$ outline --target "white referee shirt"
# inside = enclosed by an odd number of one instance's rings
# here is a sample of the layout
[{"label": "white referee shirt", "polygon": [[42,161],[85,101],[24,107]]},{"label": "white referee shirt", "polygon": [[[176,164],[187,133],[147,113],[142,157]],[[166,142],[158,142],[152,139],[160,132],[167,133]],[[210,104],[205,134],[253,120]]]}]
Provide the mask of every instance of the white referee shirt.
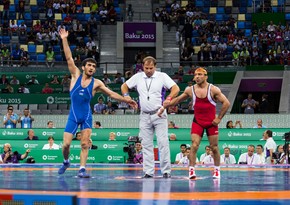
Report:
[{"label": "white referee shirt", "polygon": [[238,163],[243,162],[248,164],[249,165],[257,165],[261,164],[261,162],[260,157],[255,154],[254,154],[251,156],[248,155],[248,153],[245,153],[241,154],[239,158]]},{"label": "white referee shirt", "polygon": [[141,109],[141,111],[148,112],[154,111],[159,109],[162,105],[162,90],[164,87],[168,89],[169,89],[174,85],[176,84],[166,73],[155,71],[153,75],[152,75],[149,79],[144,72],[140,72],[133,75],[130,79],[126,81],[127,86],[131,89],[135,87],[136,87],[137,90],[139,94],[139,101]]},{"label": "white referee shirt", "polygon": [[226,157],[225,154],[222,154],[220,157],[223,159],[225,164],[236,164],[236,160],[234,156],[231,154],[230,153],[229,157]]}]

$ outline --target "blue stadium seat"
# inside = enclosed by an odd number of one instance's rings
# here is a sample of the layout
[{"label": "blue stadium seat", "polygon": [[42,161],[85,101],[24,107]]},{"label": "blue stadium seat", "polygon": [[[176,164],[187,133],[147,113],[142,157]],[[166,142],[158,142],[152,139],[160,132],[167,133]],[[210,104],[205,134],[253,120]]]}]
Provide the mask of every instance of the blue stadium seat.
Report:
[{"label": "blue stadium seat", "polygon": [[224,7],[218,7],[217,9],[217,13],[220,14],[224,14],[225,12],[225,11]]},{"label": "blue stadium seat", "polygon": [[245,35],[246,37],[250,37],[251,33],[251,29],[245,29]]},{"label": "blue stadium seat", "polygon": [[76,45],[70,45],[71,52],[72,51],[76,48]]},{"label": "blue stadium seat", "polygon": [[192,33],[192,37],[199,37],[199,34],[197,30],[193,30]]},{"label": "blue stadium seat", "polygon": [[114,0],[113,5],[115,7],[119,7],[119,1],[118,0]]},{"label": "blue stadium seat", "polygon": [[26,20],[20,19],[18,21],[17,19],[17,24],[18,26],[21,25],[22,22],[26,22],[24,21]]},{"label": "blue stadium seat", "polygon": [[12,12],[16,12],[16,9],[15,4],[10,4],[9,11]]},{"label": "blue stadium seat", "polygon": [[39,10],[38,6],[32,6],[34,5],[30,6],[31,10],[31,13],[38,13],[39,11]]},{"label": "blue stadium seat", "polygon": [[36,52],[36,45],[32,44],[29,44],[28,47],[28,52],[31,54],[35,54]]},{"label": "blue stadium seat", "polygon": [[210,8],[208,7],[203,7],[202,10],[203,13],[207,13],[208,15]]},{"label": "blue stadium seat", "polygon": [[247,6],[250,7],[252,6],[252,0],[248,0]]},{"label": "blue stadium seat", "polygon": [[252,22],[250,21],[246,21],[245,24],[245,28],[247,29],[251,29],[252,27]]},{"label": "blue stadium seat", "polygon": [[5,44],[10,44],[10,36],[3,36],[2,39],[2,43]]},{"label": "blue stadium seat", "polygon": [[28,52],[30,57],[30,61],[34,61],[35,63],[37,60],[37,55],[36,54],[32,54]]},{"label": "blue stadium seat", "polygon": [[38,53],[40,54],[37,54],[37,61],[40,62],[45,62],[46,60],[46,55],[42,53]]},{"label": "blue stadium seat", "polygon": [[53,51],[56,53],[60,53],[61,52],[60,47],[60,45],[54,45],[53,47]]},{"label": "blue stadium seat", "polygon": [[237,28],[240,29],[245,29],[245,22],[240,21],[238,22],[237,23]]},{"label": "blue stadium seat", "polygon": [[24,17],[26,20],[31,20],[32,18],[31,13],[26,13],[25,12]]},{"label": "blue stadium seat", "polygon": [[191,42],[193,46],[196,46],[196,38],[194,37],[192,37],[192,41]]},{"label": "blue stadium seat", "polygon": [[215,17],[216,21],[224,21],[224,17],[223,19],[224,15],[222,14],[216,14]]},{"label": "blue stadium seat", "polygon": [[63,61],[63,58],[61,54],[57,54],[59,55],[55,55],[55,61],[59,62]]},{"label": "blue stadium seat", "polygon": [[25,20],[25,23],[28,28],[31,28],[33,24],[33,21],[31,20]]},{"label": "blue stadium seat", "polygon": [[240,14],[244,14],[247,13],[247,7],[239,7],[239,10]]},{"label": "blue stadium seat", "polygon": [[19,43],[22,44],[26,44],[27,42],[27,36],[25,35],[20,35],[19,38]]},{"label": "blue stadium seat", "polygon": [[210,7],[211,5],[210,1],[203,1],[203,6],[206,7]]},{"label": "blue stadium seat", "polygon": [[196,0],[196,7],[203,7],[204,5],[204,4],[203,0]]},{"label": "blue stadium seat", "polygon": [[252,14],[247,14],[249,13],[245,14],[245,20],[248,21],[252,21]]},{"label": "blue stadium seat", "polygon": [[77,15],[77,19],[80,21],[85,21],[86,19],[86,17],[84,13],[78,13]]},{"label": "blue stadium seat", "polygon": [[285,20],[289,21],[290,19],[290,13],[286,13],[285,16]]},{"label": "blue stadium seat", "polygon": [[14,11],[10,11],[9,14],[9,18],[12,19],[16,19],[16,12]]}]

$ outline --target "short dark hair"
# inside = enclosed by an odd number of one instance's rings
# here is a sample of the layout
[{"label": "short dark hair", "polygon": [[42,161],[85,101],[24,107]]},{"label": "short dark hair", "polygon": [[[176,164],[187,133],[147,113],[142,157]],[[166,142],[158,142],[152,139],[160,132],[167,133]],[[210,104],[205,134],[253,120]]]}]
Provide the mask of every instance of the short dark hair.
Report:
[{"label": "short dark hair", "polygon": [[85,66],[88,62],[95,63],[97,66],[97,61],[93,58],[86,58],[86,59],[82,61],[82,66]]},{"label": "short dark hair", "polygon": [[270,130],[266,130],[267,135],[270,137],[272,137],[272,133],[274,133]]},{"label": "short dark hair", "polygon": [[54,137],[53,136],[49,136],[48,139],[49,141],[50,139],[54,140]]},{"label": "short dark hair", "polygon": [[185,144],[181,144],[180,147],[185,146],[183,147],[187,147],[187,145]]},{"label": "short dark hair", "polygon": [[101,126],[101,125],[100,121],[95,121],[95,124]]}]

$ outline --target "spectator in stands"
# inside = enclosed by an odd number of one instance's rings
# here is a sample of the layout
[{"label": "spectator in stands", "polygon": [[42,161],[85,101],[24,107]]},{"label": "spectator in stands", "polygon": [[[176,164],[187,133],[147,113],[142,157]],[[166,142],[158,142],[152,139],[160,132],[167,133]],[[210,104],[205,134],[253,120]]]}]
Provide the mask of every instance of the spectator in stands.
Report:
[{"label": "spectator in stands", "polygon": [[288,50],[285,46],[284,51],[283,49],[280,55],[280,64],[283,65],[289,65],[290,63],[290,51],[288,51]]},{"label": "spectator in stands", "polygon": [[27,51],[23,48],[21,48],[20,62],[20,66],[28,66],[29,62],[29,58],[30,56],[28,52],[29,51]]},{"label": "spectator in stands", "polygon": [[169,136],[169,141],[176,141],[177,139],[177,137],[175,133],[171,133]]},{"label": "spectator in stands", "polygon": [[89,38],[88,42],[86,43],[86,47],[88,51],[92,51],[94,47],[96,50],[96,45],[94,41],[93,42],[92,38]]},{"label": "spectator in stands", "polygon": [[54,20],[55,18],[55,14],[54,10],[53,5],[49,5],[46,9],[45,16],[46,14],[46,19],[50,22]]},{"label": "spectator in stands", "polygon": [[61,0],[60,3],[60,12],[64,14],[67,14],[69,9],[69,5],[65,0]]},{"label": "spectator in stands", "polygon": [[0,85],[4,85],[10,82],[8,80],[6,74],[2,74],[1,77]]},{"label": "spectator in stands", "polygon": [[153,14],[153,21],[157,22],[160,21],[160,13],[159,8],[156,8]]},{"label": "spectator in stands", "polygon": [[85,37],[86,33],[85,32],[85,27],[84,29],[82,24],[79,20],[75,20],[74,22],[73,20],[73,27],[72,25],[73,31],[76,35],[77,36]]},{"label": "spectator in stands", "polygon": [[42,90],[42,93],[45,94],[49,94],[53,93],[53,88],[50,87],[49,83],[45,83],[45,85]]},{"label": "spectator in stands", "polygon": [[14,67],[18,66],[18,67],[20,66],[21,58],[21,48],[20,50],[19,45],[16,45],[15,49],[12,50],[11,57],[11,66],[15,66]]},{"label": "spectator in stands", "polygon": [[254,114],[257,102],[256,104],[256,101],[252,98],[252,94],[250,93],[249,92],[247,99],[244,100],[241,106],[243,109],[244,107],[244,113],[247,114]]},{"label": "spectator in stands", "polygon": [[39,32],[38,30],[35,36],[35,44],[39,45],[43,45],[43,37],[45,34],[44,28],[42,28]]},{"label": "spectator in stands", "polygon": [[168,124],[168,128],[172,128],[177,129],[180,127],[176,126],[176,124],[172,121],[171,120]]},{"label": "spectator in stands", "polygon": [[1,165],[3,163],[18,163],[19,161],[24,159],[27,158],[27,157],[30,152],[30,151],[28,148],[24,154],[20,154],[16,151],[12,152],[12,147],[9,143],[5,143],[3,148],[4,152],[5,153],[1,154],[0,161]]},{"label": "spectator in stands", "polygon": [[256,155],[260,158],[261,164],[265,164],[265,155],[263,151],[263,146],[261,145],[257,145],[256,148]]},{"label": "spectator in stands", "polygon": [[30,93],[29,89],[25,87],[25,85],[24,84],[20,84],[20,87],[18,89],[18,93],[23,93],[27,94]]},{"label": "spectator in stands", "polygon": [[254,155],[255,146],[253,145],[249,145],[247,149],[248,150],[247,153],[244,153],[240,155],[238,162],[238,164],[257,165],[261,164],[260,157],[258,157],[255,153]]},{"label": "spectator in stands", "polygon": [[136,63],[132,66],[132,73],[134,73],[134,74],[139,72],[143,72],[143,67],[141,59],[139,59],[141,58],[137,59]]},{"label": "spectator in stands", "polygon": [[21,128],[27,128],[31,129],[32,127],[32,123],[34,120],[34,118],[32,117],[30,112],[28,108],[25,108],[23,111],[23,116],[19,115],[18,122],[19,124],[20,122]]},{"label": "spectator in stands", "polygon": [[107,85],[112,83],[111,82],[111,81],[109,77],[108,78],[108,74],[104,74],[102,81]]},{"label": "spectator in stands", "polygon": [[15,113],[13,113],[13,106],[9,105],[7,108],[7,112],[4,116],[3,118],[3,122],[4,128],[16,128],[17,121],[19,118],[17,114]]},{"label": "spectator in stands", "polygon": [[114,83],[121,84],[125,82],[125,78],[123,77],[121,73],[117,73],[114,80]]},{"label": "spectator in stands", "polygon": [[115,114],[115,108],[113,106],[111,101],[108,101],[107,105],[106,106],[106,110],[105,108],[104,114]]},{"label": "spectator in stands", "polygon": [[[287,154],[290,153],[290,146],[288,143],[288,148],[284,146],[287,146],[287,143],[283,145],[278,145],[276,151],[276,153],[275,154],[279,156],[275,157],[279,159],[276,159],[276,164],[287,164],[288,162],[288,158]],[[286,154],[285,152],[286,150]]]},{"label": "spectator in stands", "polygon": [[6,93],[9,94],[14,93],[14,88],[9,84],[11,83],[7,83],[5,86],[5,88],[2,88],[2,93]]},{"label": "spectator in stands", "polygon": [[27,131],[28,136],[23,140],[37,140],[40,139],[36,136],[35,135],[34,130],[30,129]]},{"label": "spectator in stands", "polygon": [[238,128],[236,127],[239,126],[239,128],[243,128],[242,127],[241,121],[237,120],[235,123],[235,125],[234,125],[232,120],[229,120],[228,122],[227,120],[226,127],[228,129]]},{"label": "spectator in stands", "polygon": [[49,47],[47,51],[46,52],[46,64],[48,68],[50,68],[54,66],[55,60],[55,54],[53,50],[52,51],[52,47]]},{"label": "spectator in stands", "polygon": [[96,36],[97,38],[98,28],[98,22],[96,18],[92,13],[88,20],[87,26],[87,30],[89,33],[91,39],[95,39]]},{"label": "spectator in stands", "polygon": [[10,51],[6,45],[3,45],[1,52],[1,56],[0,54],[1,60],[1,66],[5,65],[9,66],[10,64],[11,55],[10,57]]},{"label": "spectator in stands", "polygon": [[192,64],[192,59],[193,53],[186,47],[184,47],[182,52],[181,55],[180,59],[181,63],[181,65],[186,66],[184,65],[188,65],[191,66]]},{"label": "spectator in stands", "polygon": [[175,161],[174,163],[177,164],[179,164],[180,161],[185,154],[187,146],[185,145],[187,144],[181,144],[180,147],[180,153],[176,154]]},{"label": "spectator in stands", "polygon": [[76,132],[75,137],[71,140],[76,140],[80,141],[81,139],[81,132]]},{"label": "spectator in stands", "polygon": [[61,84],[63,87],[63,93],[68,93],[70,89],[70,83],[71,81],[68,74],[66,74],[63,78],[61,82]]},{"label": "spectator in stands", "polygon": [[90,13],[94,15],[98,13],[99,6],[98,5],[97,1],[95,0],[93,0],[90,5]]},{"label": "spectator in stands", "polygon": [[110,132],[109,135],[109,141],[116,141],[116,133],[114,132]]},{"label": "spectator in stands", "polygon": [[53,7],[54,13],[60,13],[60,0],[54,0]]},{"label": "spectator in stands", "polygon": [[233,52],[232,53],[232,62],[234,66],[239,66],[240,56],[240,50],[239,52],[238,47],[235,47]]},{"label": "spectator in stands", "polygon": [[102,24],[106,24],[107,20],[107,16],[108,12],[106,8],[104,7],[103,6],[99,13],[100,17],[100,20]]},{"label": "spectator in stands", "polygon": [[246,47],[243,47],[243,50],[240,52],[239,61],[241,65],[241,66],[245,66],[250,64],[250,54]]},{"label": "spectator in stands", "polygon": [[13,35],[17,36],[18,34],[18,26],[15,20],[11,20],[10,23],[9,27],[10,35],[9,33],[11,39],[12,34]]},{"label": "spectator in stands", "polygon": [[133,161],[134,164],[143,164],[143,159],[142,146],[140,141],[137,141],[135,144],[135,151]]},{"label": "spectator in stands", "polygon": [[117,19],[117,13],[114,7],[115,6],[111,6],[109,10],[108,9],[108,13],[107,16],[108,14],[108,19],[111,24],[115,24]]},{"label": "spectator in stands", "polygon": [[41,32],[42,28],[40,21],[41,20],[37,20],[35,24],[33,25],[32,30],[34,35],[35,35],[39,32]]},{"label": "spectator in stands", "polygon": [[94,114],[104,114],[106,109],[106,106],[103,101],[103,98],[100,97],[98,100],[98,103],[94,105]]},{"label": "spectator in stands", "polygon": [[127,19],[130,23],[131,22],[133,21],[134,11],[132,7],[132,4],[128,4],[128,7],[126,9]]},{"label": "spectator in stands", "polygon": [[[213,155],[213,151],[211,149],[209,152],[209,155],[205,156],[203,160],[204,161],[201,161],[202,164],[209,165],[213,165],[214,163]],[[225,163],[223,158],[221,156],[220,158],[220,164],[224,164]]]},{"label": "spectator in stands", "polygon": [[94,126],[94,128],[98,129],[102,128],[101,123],[100,121],[95,121]]},{"label": "spectator in stands", "polygon": [[235,155],[230,154],[230,149],[229,147],[225,147],[224,150],[224,154],[223,154],[220,156],[223,160],[225,164],[236,164],[236,160],[234,156]]},{"label": "spectator in stands", "polygon": [[14,75],[11,80],[10,83],[12,85],[19,85],[20,83],[16,76]]},{"label": "spectator in stands", "polygon": [[59,79],[58,81],[58,77],[59,76],[55,75],[54,74],[53,79],[54,80],[50,81],[50,84],[60,84]]},{"label": "spectator in stands", "polygon": [[265,62],[266,64],[271,65],[275,65],[276,63],[277,51],[276,51],[274,46],[272,46],[268,51],[267,58],[266,56]]},{"label": "spectator in stands", "polygon": [[91,137],[89,140],[88,147],[89,150],[98,149],[98,146],[94,145],[93,144]]},{"label": "spectator in stands", "polygon": [[262,119],[258,119],[257,122],[257,124],[252,128],[268,128],[264,125],[263,124]]},{"label": "spectator in stands", "polygon": [[78,45],[77,45],[73,51],[73,59],[74,59],[76,63],[81,63],[82,60],[85,59],[86,55],[86,49],[81,47]]},{"label": "spectator in stands", "polygon": [[47,123],[47,128],[49,128],[50,129],[55,128],[54,123],[52,120],[49,120]]},{"label": "spectator in stands", "polygon": [[209,145],[208,144],[205,148],[205,153],[203,153],[200,157],[200,162],[202,162],[206,156],[210,155],[210,153],[211,149]]},{"label": "spectator in stands", "polygon": [[264,131],[263,135],[263,139],[267,141],[266,142],[264,146],[264,152],[266,160],[265,161],[266,164],[274,164],[275,161],[273,157],[274,154],[273,154],[276,150],[277,145],[276,144],[272,136],[273,132],[271,130],[268,130]]},{"label": "spectator in stands", "polygon": [[43,150],[59,150],[60,148],[58,144],[54,143],[54,138],[53,136],[49,136],[48,139],[48,144],[45,144],[42,149]]},{"label": "spectator in stands", "polygon": [[42,40],[44,54],[45,53],[49,50],[50,45],[51,47],[51,42],[50,29],[48,28],[43,28],[42,37],[41,36]]},{"label": "spectator in stands", "polygon": [[99,60],[100,55],[98,50],[97,49],[95,45],[94,47],[93,45],[92,50],[89,50],[87,56],[87,58],[92,58],[96,60],[98,64],[100,60],[100,58]]},{"label": "spectator in stands", "polygon": [[259,65],[263,64],[262,63],[262,57],[259,51],[258,47],[253,47],[252,56],[251,55],[252,61],[252,65],[258,64]]},{"label": "spectator in stands", "polygon": [[259,104],[259,112],[262,113],[268,113],[269,111],[269,107],[268,96],[267,94],[263,94],[262,97],[261,102]]}]

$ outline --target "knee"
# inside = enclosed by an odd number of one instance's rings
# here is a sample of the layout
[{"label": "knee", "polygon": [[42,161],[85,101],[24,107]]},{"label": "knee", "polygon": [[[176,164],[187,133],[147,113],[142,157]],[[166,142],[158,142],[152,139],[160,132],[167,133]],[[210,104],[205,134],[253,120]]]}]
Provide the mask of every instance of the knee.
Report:
[{"label": "knee", "polygon": [[213,152],[216,153],[219,149],[217,145],[215,144],[216,145],[212,145],[210,146]]},{"label": "knee", "polygon": [[192,151],[197,151],[199,147],[199,144],[197,142],[193,141],[192,142],[192,146],[190,147],[194,150]]},{"label": "knee", "polygon": [[84,142],[81,143],[81,148],[84,149],[88,149],[89,145],[88,147],[88,143]]},{"label": "knee", "polygon": [[70,148],[70,144],[65,142],[64,142],[62,146],[63,149],[69,149]]}]

